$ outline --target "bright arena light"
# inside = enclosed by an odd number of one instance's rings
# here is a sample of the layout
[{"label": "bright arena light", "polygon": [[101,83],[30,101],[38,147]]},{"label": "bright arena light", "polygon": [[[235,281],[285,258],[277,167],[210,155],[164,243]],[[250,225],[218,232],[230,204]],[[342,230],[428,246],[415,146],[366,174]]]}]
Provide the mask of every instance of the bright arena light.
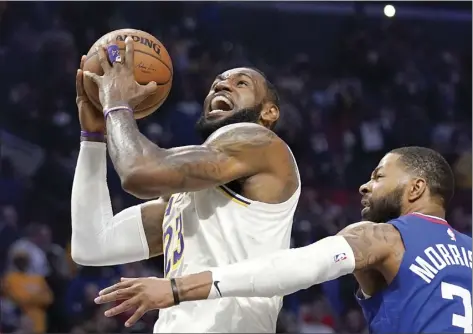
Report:
[{"label": "bright arena light", "polygon": [[384,14],[388,17],[393,17],[395,15],[396,11],[394,7],[395,6],[390,5],[386,5],[384,8]]}]

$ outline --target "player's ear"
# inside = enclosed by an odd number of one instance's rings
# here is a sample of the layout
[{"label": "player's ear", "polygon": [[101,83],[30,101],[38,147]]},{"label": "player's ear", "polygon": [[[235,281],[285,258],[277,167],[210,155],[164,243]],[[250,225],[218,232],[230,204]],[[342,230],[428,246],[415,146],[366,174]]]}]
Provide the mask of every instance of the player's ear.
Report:
[{"label": "player's ear", "polygon": [[409,187],[408,196],[408,200],[411,202],[415,201],[421,197],[427,189],[427,185],[425,179],[421,178],[415,178],[413,179],[412,179],[410,184]]},{"label": "player's ear", "polygon": [[279,108],[274,104],[269,102],[265,102],[267,103],[264,103],[260,118],[260,120],[263,126],[268,127],[279,119],[280,113]]}]

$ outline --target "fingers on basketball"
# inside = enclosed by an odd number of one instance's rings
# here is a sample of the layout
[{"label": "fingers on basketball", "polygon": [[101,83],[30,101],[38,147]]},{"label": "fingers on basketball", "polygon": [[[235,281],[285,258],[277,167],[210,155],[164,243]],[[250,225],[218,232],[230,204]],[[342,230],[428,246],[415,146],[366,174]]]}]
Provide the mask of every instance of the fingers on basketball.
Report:
[{"label": "fingers on basketball", "polygon": [[145,94],[146,95],[150,95],[156,92],[158,87],[156,83],[157,82],[152,81],[150,82],[144,86]]},{"label": "fingers on basketball", "polygon": [[80,70],[83,70],[84,65],[86,60],[87,60],[87,56],[83,55],[82,55],[80,63]]},{"label": "fingers on basketball", "polygon": [[86,58],[87,57],[83,55],[81,58],[79,69],[77,70],[76,77],[76,88],[77,98],[87,99],[86,98],[86,96],[83,84],[83,66],[85,62]]},{"label": "fingers on basketball", "polygon": [[133,40],[132,38],[128,36],[125,40],[125,65],[128,70],[133,71],[134,69],[134,45]]},{"label": "fingers on basketball", "polygon": [[83,75],[87,77],[93,81],[97,84],[98,84],[101,78],[100,76],[94,73],[88,71],[85,71],[84,70]]},{"label": "fingers on basketball", "polygon": [[96,50],[99,62],[104,72],[106,72],[111,69],[112,65],[111,67],[110,63],[109,63],[107,55],[105,51],[105,47],[102,45],[98,45],[97,47],[96,45]]}]

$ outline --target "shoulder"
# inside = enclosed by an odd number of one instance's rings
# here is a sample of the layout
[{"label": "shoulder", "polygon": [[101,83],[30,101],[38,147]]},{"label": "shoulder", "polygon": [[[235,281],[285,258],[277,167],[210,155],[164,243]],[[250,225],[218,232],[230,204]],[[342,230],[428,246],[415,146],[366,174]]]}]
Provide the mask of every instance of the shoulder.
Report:
[{"label": "shoulder", "polygon": [[358,235],[363,236],[369,238],[374,238],[383,237],[378,241],[383,241],[387,238],[391,239],[400,238],[399,231],[392,224],[386,223],[376,223],[369,221],[362,221],[349,225],[342,230],[337,234],[342,235]]},{"label": "shoulder", "polygon": [[364,221],[348,226],[341,231],[337,235],[344,237],[354,252],[357,270],[362,270],[376,267],[384,263],[388,259],[392,258],[393,254],[397,258],[402,252],[403,247],[401,237],[398,231],[393,225],[385,223],[377,223]]},{"label": "shoulder", "polygon": [[246,149],[266,148],[283,147],[285,144],[274,132],[258,124],[252,123],[237,123],[222,127],[213,133],[206,141],[203,145],[208,147],[232,150],[233,149],[237,150]]},{"label": "shoulder", "polygon": [[349,243],[369,249],[377,250],[378,252],[387,254],[393,250],[393,247],[402,244],[402,239],[400,234],[396,227],[391,224],[385,223],[376,223],[368,221],[356,223],[348,226],[338,233],[337,235],[343,236]]}]

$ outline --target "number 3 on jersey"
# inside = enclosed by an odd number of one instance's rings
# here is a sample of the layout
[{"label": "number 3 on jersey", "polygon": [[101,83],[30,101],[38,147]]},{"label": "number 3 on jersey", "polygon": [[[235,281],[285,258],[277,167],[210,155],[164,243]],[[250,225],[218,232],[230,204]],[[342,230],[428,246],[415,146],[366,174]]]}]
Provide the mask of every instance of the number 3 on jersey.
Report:
[{"label": "number 3 on jersey", "polygon": [[464,328],[464,333],[472,333],[472,298],[471,294],[468,290],[456,285],[450,284],[442,281],[441,286],[441,290],[442,298],[452,300],[456,297],[460,298],[464,307],[465,313],[464,315],[457,314],[453,314],[452,319],[452,325],[456,327]]}]

